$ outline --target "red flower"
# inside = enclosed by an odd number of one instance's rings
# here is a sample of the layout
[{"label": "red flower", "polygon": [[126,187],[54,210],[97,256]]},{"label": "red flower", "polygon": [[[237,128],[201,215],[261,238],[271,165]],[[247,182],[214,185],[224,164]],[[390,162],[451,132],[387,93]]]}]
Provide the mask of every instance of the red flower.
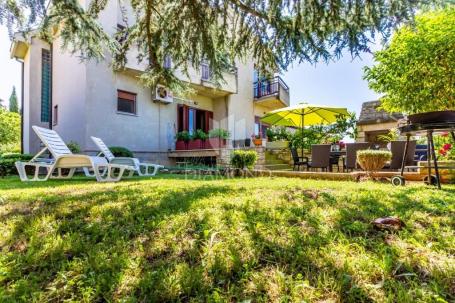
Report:
[{"label": "red flower", "polygon": [[447,152],[447,151],[442,148],[439,150],[439,154],[443,156],[445,156]]},{"label": "red flower", "polygon": [[449,143],[445,143],[447,144],[444,144],[442,148],[446,151],[450,150],[452,147],[453,146]]}]

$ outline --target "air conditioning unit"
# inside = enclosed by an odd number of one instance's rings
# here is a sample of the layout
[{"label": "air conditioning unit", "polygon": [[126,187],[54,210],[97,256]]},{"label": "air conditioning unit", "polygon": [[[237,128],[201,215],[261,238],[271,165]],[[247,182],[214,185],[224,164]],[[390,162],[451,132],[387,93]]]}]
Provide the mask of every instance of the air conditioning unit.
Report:
[{"label": "air conditioning unit", "polygon": [[166,87],[162,85],[157,85],[155,89],[155,93],[154,100],[156,102],[167,103],[165,104],[173,103],[173,96],[171,91]]}]

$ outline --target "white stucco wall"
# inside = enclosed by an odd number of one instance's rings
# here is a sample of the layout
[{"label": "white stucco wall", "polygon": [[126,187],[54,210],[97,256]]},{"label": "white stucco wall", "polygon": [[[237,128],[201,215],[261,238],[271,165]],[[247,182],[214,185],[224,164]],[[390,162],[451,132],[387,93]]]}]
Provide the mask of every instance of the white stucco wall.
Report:
[{"label": "white stucco wall", "polygon": [[48,128],[49,124],[48,122],[41,122],[41,63],[42,49],[49,49],[49,45],[36,38],[30,38],[28,51],[24,59],[24,114],[24,152],[34,154],[38,152],[41,148],[40,141],[36,134],[32,131],[32,126],[35,125]]},{"label": "white stucco wall", "polygon": [[86,147],[86,142],[85,138],[86,128],[86,123],[85,106],[87,98],[86,91],[87,82],[86,73],[86,65],[81,63],[80,59],[66,51],[62,50],[59,46],[61,41],[58,38],[53,44],[53,96],[52,100],[53,106],[58,106],[58,120],[53,122],[52,128],[57,131],[65,142],[74,141],[80,145],[83,151]]},{"label": "white stucco wall", "polygon": [[238,93],[236,94],[229,95],[228,100],[228,127],[231,134],[231,139],[235,140],[249,138],[254,132],[254,115],[253,92],[253,77],[254,65],[252,60],[247,60],[245,61],[238,61],[236,64],[238,71]]}]

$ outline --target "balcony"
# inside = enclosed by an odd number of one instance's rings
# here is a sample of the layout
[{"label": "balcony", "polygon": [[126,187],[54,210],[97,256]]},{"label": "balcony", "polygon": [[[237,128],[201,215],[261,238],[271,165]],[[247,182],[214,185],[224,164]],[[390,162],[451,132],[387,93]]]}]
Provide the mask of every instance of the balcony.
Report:
[{"label": "balcony", "polygon": [[[181,80],[190,83],[191,87],[196,90],[198,94],[213,98],[223,97],[232,94],[237,93],[237,71],[235,67],[229,70],[226,70],[223,74],[224,81],[220,79],[220,84],[218,87],[212,80],[212,76],[209,64],[202,63],[200,66],[200,71],[191,66],[187,70],[188,74],[185,73],[180,69],[175,70],[175,76]],[[146,70],[147,66],[144,62],[138,62],[137,57],[138,51],[132,48],[127,55],[127,62],[124,70],[134,75],[140,75]],[[170,60],[165,60],[164,65],[170,67],[172,63]]]},{"label": "balcony", "polygon": [[258,82],[254,83],[254,99],[256,104],[262,105],[271,109],[276,109],[289,106],[290,102],[289,88],[283,80],[278,75],[276,77]]}]

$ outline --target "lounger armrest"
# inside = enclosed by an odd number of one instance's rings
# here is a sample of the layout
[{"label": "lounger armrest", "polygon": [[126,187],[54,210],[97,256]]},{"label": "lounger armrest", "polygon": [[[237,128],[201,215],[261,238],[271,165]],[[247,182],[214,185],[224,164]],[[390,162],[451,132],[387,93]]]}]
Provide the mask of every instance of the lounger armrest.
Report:
[{"label": "lounger armrest", "polygon": [[110,163],[115,164],[125,165],[130,166],[136,167],[138,163],[138,160],[136,164],[135,158],[125,157],[116,157],[112,159],[111,159]]}]

